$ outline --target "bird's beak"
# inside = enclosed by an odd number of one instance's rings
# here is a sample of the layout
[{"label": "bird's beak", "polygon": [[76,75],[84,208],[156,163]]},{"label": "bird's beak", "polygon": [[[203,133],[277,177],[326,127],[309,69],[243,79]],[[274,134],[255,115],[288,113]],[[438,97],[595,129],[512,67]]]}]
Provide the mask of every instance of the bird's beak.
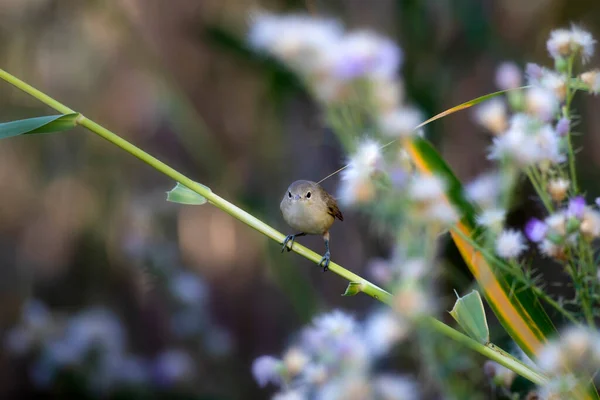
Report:
[{"label": "bird's beak", "polygon": [[294,195],[294,199],[296,200],[300,200],[301,196],[299,195]]}]

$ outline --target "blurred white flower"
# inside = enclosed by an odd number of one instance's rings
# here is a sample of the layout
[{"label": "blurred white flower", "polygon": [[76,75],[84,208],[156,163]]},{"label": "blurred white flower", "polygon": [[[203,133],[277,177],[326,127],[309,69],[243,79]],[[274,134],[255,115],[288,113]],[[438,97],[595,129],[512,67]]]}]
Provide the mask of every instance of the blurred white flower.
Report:
[{"label": "blurred white flower", "polygon": [[566,197],[570,186],[570,182],[568,179],[559,178],[551,180],[548,184],[548,191],[554,201],[559,202],[563,201]]},{"label": "blurred white flower", "polygon": [[580,226],[580,232],[586,239],[591,240],[600,237],[600,212],[587,208],[586,208],[584,212],[582,220]]},{"label": "blurred white flower", "polygon": [[493,361],[489,360],[484,363],[484,370],[486,373],[495,384],[510,389],[513,382],[516,377],[516,373],[513,371]]},{"label": "blurred white flower", "polygon": [[376,312],[370,315],[365,324],[365,338],[366,342],[376,357],[387,354],[394,345],[406,337],[409,330],[408,325],[392,312],[388,310]]},{"label": "blurred white flower", "polygon": [[172,294],[178,301],[186,305],[197,305],[202,303],[206,300],[208,293],[208,289],[202,280],[195,274],[185,271],[177,273],[174,277],[172,277],[169,283],[169,287]]},{"label": "blurred white flower", "polygon": [[275,394],[272,398],[272,400],[305,400],[308,398],[307,394],[303,391],[299,389],[293,389],[283,392],[279,392]]},{"label": "blurred white flower", "polygon": [[569,374],[570,375],[554,377],[546,383],[538,388],[537,396],[541,400],[564,400],[577,398],[574,392],[577,386],[577,380],[573,375]]},{"label": "blurred white flower", "polygon": [[502,230],[504,223],[506,215],[506,210],[502,209],[497,209],[494,208],[490,209],[485,209],[482,213],[478,215],[476,219],[478,224],[486,227],[490,229],[494,232],[498,232]]},{"label": "blurred white flower", "polygon": [[536,117],[545,122],[552,120],[557,112],[559,105],[559,101],[555,93],[551,90],[541,87],[536,86],[528,89],[525,94],[525,104],[527,112],[531,115]]},{"label": "blurred white flower", "polygon": [[483,103],[475,108],[474,116],[477,123],[484,127],[496,135],[502,134],[508,128],[508,122],[506,105],[502,99],[494,98]]},{"label": "blurred white flower", "polygon": [[501,180],[499,174],[496,172],[490,172],[481,175],[466,185],[465,189],[466,195],[469,199],[477,204],[484,209],[493,207],[499,194],[499,191],[501,187]]},{"label": "blurred white flower", "polygon": [[501,232],[496,240],[496,252],[500,257],[509,259],[518,257],[522,252],[526,250],[527,246],[524,237],[521,232],[514,230],[508,230]]},{"label": "blurred white flower", "polygon": [[392,137],[405,137],[417,135],[419,133],[415,128],[423,121],[423,117],[420,111],[415,108],[409,107],[401,107],[389,112],[380,114],[378,122],[379,128],[383,134]]},{"label": "blurred white flower", "polygon": [[376,378],[373,384],[375,393],[377,394],[377,398],[383,400],[416,400],[421,398],[416,383],[408,378],[400,375],[386,374],[385,375],[381,375]]},{"label": "blurred white flower", "polygon": [[584,64],[593,54],[596,41],[593,38],[590,33],[574,25],[571,29],[560,29],[552,31],[547,42],[547,47],[548,51],[553,58],[567,58],[571,56],[579,56]]},{"label": "blurred white flower", "polygon": [[497,67],[496,74],[496,84],[499,89],[502,90],[514,89],[520,87],[522,83],[522,74],[521,70],[515,63],[511,62],[504,62]]},{"label": "blurred white flower", "polygon": [[373,174],[382,169],[382,161],[381,146],[376,140],[366,139],[359,144],[356,151],[348,161],[348,167],[341,172],[341,183],[338,196],[342,204],[348,205],[365,202],[371,200],[374,194],[374,188],[371,180]]},{"label": "blurred white flower", "polygon": [[195,366],[192,357],[185,351],[177,349],[170,349],[164,351],[158,355],[154,362],[153,366],[154,380],[161,386],[168,387],[182,383],[191,380],[195,373]]},{"label": "blurred white flower", "polygon": [[335,400],[358,399],[369,399],[373,398],[369,382],[362,376],[345,376],[340,378],[330,381],[320,388],[315,396],[315,400]]},{"label": "blurred white flower", "polygon": [[402,61],[402,54],[399,48],[390,40],[370,31],[356,31],[351,32],[344,36],[335,48],[335,64],[333,68],[333,75],[339,79],[344,80],[349,80],[369,76],[391,79],[395,76]]},{"label": "blurred white flower", "polygon": [[338,46],[343,34],[342,26],[337,21],[316,18],[305,15],[289,15],[281,16],[262,12],[258,12],[251,16],[252,22],[248,37],[248,41],[251,46],[274,55],[302,73],[311,73],[322,69],[331,67],[331,55]]},{"label": "blurred white flower", "polygon": [[596,94],[600,92],[600,70],[592,70],[581,74],[579,78],[588,86],[591,93]]},{"label": "blurred white flower", "polygon": [[120,321],[112,311],[102,308],[91,308],[81,312],[70,319],[68,325],[64,340],[69,347],[76,353],[78,357],[84,357],[89,351],[98,351],[102,354],[119,354],[123,352],[125,344],[125,336],[123,328]]},{"label": "blurred white flower", "polygon": [[434,175],[430,175],[416,174],[412,179],[409,188],[409,194],[412,199],[418,202],[429,202],[437,200],[445,196],[446,185],[443,179]]},{"label": "blurred white flower", "polygon": [[309,357],[301,348],[297,347],[292,347],[286,351],[283,357],[283,365],[285,368],[287,374],[291,377],[295,376],[302,372],[309,362]]},{"label": "blurred white flower", "polygon": [[281,374],[283,366],[281,360],[271,356],[260,356],[253,361],[252,368],[252,373],[259,386],[263,387],[270,383],[279,384],[282,378]]}]

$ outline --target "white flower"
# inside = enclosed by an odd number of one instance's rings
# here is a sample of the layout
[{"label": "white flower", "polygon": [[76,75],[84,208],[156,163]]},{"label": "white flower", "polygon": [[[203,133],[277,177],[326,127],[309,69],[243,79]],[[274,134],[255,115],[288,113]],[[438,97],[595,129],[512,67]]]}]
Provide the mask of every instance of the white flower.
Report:
[{"label": "white flower", "polygon": [[402,82],[396,79],[392,80],[386,78],[376,77],[371,78],[371,92],[376,108],[381,115],[393,112],[402,102],[404,98],[404,88]]},{"label": "white flower", "polygon": [[415,175],[411,181],[409,188],[409,194],[412,199],[419,202],[430,202],[442,198],[445,194],[446,185],[443,179],[434,175]]},{"label": "white flower", "polygon": [[496,98],[494,98],[482,104],[475,109],[475,118],[478,123],[495,134],[498,135],[505,131],[508,125],[507,118],[507,113],[506,106],[503,100]]},{"label": "white flower", "polygon": [[396,293],[393,302],[393,309],[401,316],[410,319],[419,317],[429,313],[432,311],[434,305],[431,293],[427,292],[419,285],[408,281],[407,284],[402,285]]},{"label": "white flower", "polygon": [[547,42],[547,49],[551,56],[555,58],[562,57],[567,57],[571,52],[571,44],[572,36],[570,31],[566,29],[558,29],[550,32],[550,37]]},{"label": "white flower", "polygon": [[497,232],[501,230],[504,224],[506,213],[505,209],[487,209],[477,216],[477,222],[478,224],[489,228],[493,231]]},{"label": "white flower", "polygon": [[509,62],[504,62],[497,68],[496,73],[496,83],[497,87],[501,90],[515,89],[521,86],[522,80],[522,75],[521,70],[515,63]]},{"label": "white flower", "polygon": [[390,40],[370,31],[356,31],[351,32],[344,36],[333,51],[335,55],[335,64],[333,67],[333,75],[342,80],[348,80],[367,76],[371,76],[387,78],[394,78],[402,60],[402,54],[399,48]]},{"label": "white flower", "polygon": [[553,58],[558,58],[560,57],[567,58],[573,55],[579,55],[584,63],[593,55],[594,47],[596,42],[593,38],[590,33],[574,25],[570,30],[564,29],[559,29],[551,32],[549,40],[547,42],[547,47],[548,51]]},{"label": "white flower", "polygon": [[195,367],[191,356],[187,353],[178,349],[169,349],[159,354],[155,361],[154,366],[155,377],[160,385],[165,386],[170,386],[177,383],[189,380],[192,378],[195,372]]},{"label": "white flower", "polygon": [[279,16],[263,12],[253,15],[251,28],[248,34],[248,42],[255,48],[272,54],[304,73],[308,73],[321,69],[331,67],[331,54],[338,46],[343,34],[342,26],[337,21],[316,18],[304,15],[295,15]]},{"label": "white flower", "polygon": [[580,79],[588,86],[591,93],[596,94],[600,93],[600,71],[596,70],[592,70],[581,74]]},{"label": "white flower", "polygon": [[302,372],[302,371],[307,365],[309,361],[308,355],[298,347],[291,347],[285,354],[283,358],[283,364],[286,370],[289,375],[294,376]]},{"label": "white flower", "polygon": [[388,310],[373,313],[367,320],[365,326],[365,341],[373,352],[375,356],[380,356],[388,353],[395,344],[406,337],[408,330],[408,326],[398,317]]},{"label": "white flower", "polygon": [[600,212],[587,208],[584,212],[583,218],[580,226],[580,230],[582,234],[586,239],[591,240],[600,236]]},{"label": "white flower", "polygon": [[527,247],[525,243],[525,239],[521,232],[514,230],[504,230],[498,237],[496,241],[496,252],[500,257],[508,259],[518,257]]},{"label": "white flower", "polygon": [[541,153],[534,135],[530,135],[526,130],[512,127],[504,135],[494,138],[488,158],[495,160],[509,160],[514,162],[521,167],[526,167],[540,161]]},{"label": "white flower", "polygon": [[459,215],[457,212],[455,207],[448,202],[444,200],[438,200],[429,205],[424,211],[424,215],[426,219],[432,222],[440,223],[443,225],[448,225],[456,223],[459,219]]},{"label": "white flower", "polygon": [[198,305],[205,301],[208,293],[206,286],[202,280],[195,274],[188,272],[179,272],[169,283],[171,292],[177,300],[187,305]]},{"label": "white flower", "polygon": [[551,180],[548,185],[548,190],[553,200],[559,202],[563,201],[566,197],[568,190],[570,186],[570,182],[568,179],[559,178]]},{"label": "white flower", "polygon": [[355,174],[359,177],[369,177],[381,167],[382,158],[381,149],[381,144],[374,140],[370,139],[366,139],[358,145],[356,153],[349,159],[349,168],[343,171],[350,170],[345,174]]},{"label": "white flower", "polygon": [[563,254],[563,248],[559,246],[547,239],[546,239],[541,242],[541,243],[539,247],[540,250],[543,255],[553,258],[561,257]]},{"label": "white flower", "polygon": [[560,144],[560,138],[555,129],[550,124],[546,124],[537,131],[535,138],[540,151],[539,158],[540,156],[540,161],[546,161],[555,164],[564,162],[566,157],[561,153]]},{"label": "white flower", "polygon": [[355,154],[351,156],[348,162],[348,167],[341,172],[341,183],[338,196],[341,204],[347,205],[351,205],[355,203],[363,203],[372,199],[375,193],[375,189],[371,180],[373,174],[377,171],[381,169],[382,160],[381,147],[379,143],[371,139],[367,139],[360,143]]},{"label": "white flower", "polygon": [[382,133],[391,137],[404,137],[417,135],[418,131],[415,129],[422,121],[423,123],[422,115],[417,109],[410,107],[402,107],[388,113],[380,114],[378,121],[379,127]]},{"label": "white flower", "polygon": [[398,375],[386,374],[377,377],[374,382],[374,391],[378,394],[377,398],[384,400],[416,400],[420,398],[416,383],[406,377]]},{"label": "white flower", "polygon": [[566,216],[564,212],[557,212],[550,215],[544,221],[547,226],[554,232],[560,235],[566,235]]},{"label": "white flower", "polygon": [[539,118],[541,121],[549,121],[553,119],[559,107],[559,102],[554,92],[545,88],[539,87],[534,87],[527,90],[525,97],[526,109],[528,113]]},{"label": "white flower", "polygon": [[578,380],[571,374],[564,376],[560,376],[554,377],[538,388],[537,394],[540,400],[564,400],[577,398],[574,392],[577,386]]},{"label": "white flower", "polygon": [[282,364],[281,361],[271,356],[261,356],[254,360],[252,367],[252,373],[259,386],[263,387],[271,382],[278,385],[281,381],[281,368]]},{"label": "white flower", "polygon": [[565,100],[567,92],[567,77],[566,75],[547,70],[544,70],[543,76],[540,81],[541,86],[545,88],[554,93],[557,99],[561,102]]},{"label": "white flower", "polygon": [[427,274],[428,270],[429,271],[427,262],[422,258],[412,258],[402,262],[399,266],[401,278],[405,280],[416,280],[420,279]]},{"label": "white flower", "polygon": [[280,392],[275,394],[272,398],[272,400],[307,400],[307,396],[302,389],[291,389],[284,392]]},{"label": "white flower", "polygon": [[495,172],[486,173],[479,176],[474,180],[466,185],[465,189],[466,195],[470,200],[476,203],[483,208],[489,208],[494,204],[498,196],[501,186],[501,180],[499,174]]},{"label": "white flower", "polygon": [[65,341],[76,354],[80,358],[85,357],[90,350],[99,350],[103,355],[119,354],[123,351],[125,344],[125,334],[122,326],[119,320],[111,311],[101,308],[93,308],[84,311],[72,318],[69,322],[66,334]]},{"label": "white flower", "polygon": [[587,62],[591,57],[593,55],[596,42],[593,37],[590,33],[576,26],[572,26],[571,30],[572,40],[572,45],[575,51],[580,53],[583,62]]}]

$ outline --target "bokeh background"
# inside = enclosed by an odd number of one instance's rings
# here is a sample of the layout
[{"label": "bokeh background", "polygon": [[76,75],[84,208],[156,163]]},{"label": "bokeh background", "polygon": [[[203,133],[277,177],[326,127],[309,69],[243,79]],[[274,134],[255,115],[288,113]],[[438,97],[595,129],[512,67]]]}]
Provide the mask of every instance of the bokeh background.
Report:
[{"label": "bokeh background", "polygon": [[[292,335],[318,312],[342,307],[360,317],[374,305],[367,296],[341,298],[346,282],[292,253],[280,254],[280,246],[210,205],[190,207],[165,202],[165,192],[175,184],[168,178],[82,128],[61,134],[14,138],[0,143],[0,399],[36,395],[51,398],[88,397],[90,386],[97,395],[118,398],[174,398],[255,399],[268,397],[253,381],[249,368],[255,356],[281,352]],[[282,231],[289,232],[279,214],[279,202],[289,183],[298,179],[318,180],[343,165],[344,157],[333,134],[325,126],[317,108],[291,73],[253,53],[243,44],[250,10],[260,7],[276,12],[307,12],[340,18],[351,28],[369,28],[393,38],[405,52],[403,73],[409,98],[429,116],[494,89],[495,66],[504,61],[549,63],[544,44],[550,30],[576,22],[600,38],[600,3],[595,0],[455,0],[299,0],[257,1],[233,0],[0,0],[0,66],[110,129]],[[484,155],[489,140],[473,122],[472,113],[462,112],[428,126],[427,133],[462,180],[467,181],[489,168]],[[362,215],[344,210],[345,220],[332,228],[333,259],[356,273],[369,275],[369,263],[388,254],[388,241]],[[581,120],[579,169],[590,198],[599,193],[600,103],[596,97],[582,96],[574,103]],[[54,114],[52,110],[0,81],[0,121]],[[471,279],[451,244],[447,244],[445,272],[440,276],[440,293],[450,309],[454,290],[468,287]],[[510,220],[517,225],[540,210],[529,198],[530,188],[525,186]],[[56,359],[65,363],[78,357],[93,357],[91,371],[58,370]],[[57,337],[50,354],[41,354],[35,344],[50,334]],[[85,353],[92,340],[102,340],[109,352],[94,355]],[[322,239],[308,237],[301,241],[321,252]],[[337,177],[324,182],[325,189],[336,191]],[[599,65],[597,55],[589,65]]]}]

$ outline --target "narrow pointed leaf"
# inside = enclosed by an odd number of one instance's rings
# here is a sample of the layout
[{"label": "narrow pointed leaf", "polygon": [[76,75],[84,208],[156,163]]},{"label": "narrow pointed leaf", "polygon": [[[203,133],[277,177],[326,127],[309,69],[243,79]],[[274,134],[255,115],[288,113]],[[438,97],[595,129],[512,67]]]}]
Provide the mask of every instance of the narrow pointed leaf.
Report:
[{"label": "narrow pointed leaf", "polygon": [[477,281],[489,305],[505,329],[527,355],[534,357],[542,345],[546,342],[546,338],[556,333],[556,329],[535,295],[530,289],[524,288],[515,293],[511,289],[514,277],[498,270],[494,271],[482,255],[463,237],[474,237],[475,227],[475,214],[471,203],[466,199],[461,184],[452,171],[430,143],[422,138],[404,139],[404,147],[410,154],[417,167],[422,173],[435,174],[445,179],[448,185],[448,189],[446,193],[447,199],[461,214],[462,218],[455,228],[463,234],[451,232],[452,237],[466,263]]},{"label": "narrow pointed leaf", "polygon": [[359,282],[350,282],[347,287],[345,291],[342,295],[343,296],[353,296],[361,292],[363,287],[362,288],[363,285]]},{"label": "narrow pointed leaf", "polygon": [[[171,190],[167,192],[167,201],[177,203],[189,205],[201,205],[206,203],[207,199],[199,194],[193,191],[187,187],[177,182],[177,185]],[[202,185],[207,189],[210,190],[207,186]]]},{"label": "narrow pointed leaf", "polygon": [[77,113],[39,117],[2,123],[0,125],[0,138],[7,138],[27,134],[33,134],[50,133],[68,130],[73,128],[77,125],[76,120],[79,114]]},{"label": "narrow pointed leaf", "polygon": [[453,308],[450,312],[452,316],[462,328],[469,337],[483,344],[487,344],[489,341],[489,330],[481,297],[478,291],[474,290],[470,293],[457,299]]}]

